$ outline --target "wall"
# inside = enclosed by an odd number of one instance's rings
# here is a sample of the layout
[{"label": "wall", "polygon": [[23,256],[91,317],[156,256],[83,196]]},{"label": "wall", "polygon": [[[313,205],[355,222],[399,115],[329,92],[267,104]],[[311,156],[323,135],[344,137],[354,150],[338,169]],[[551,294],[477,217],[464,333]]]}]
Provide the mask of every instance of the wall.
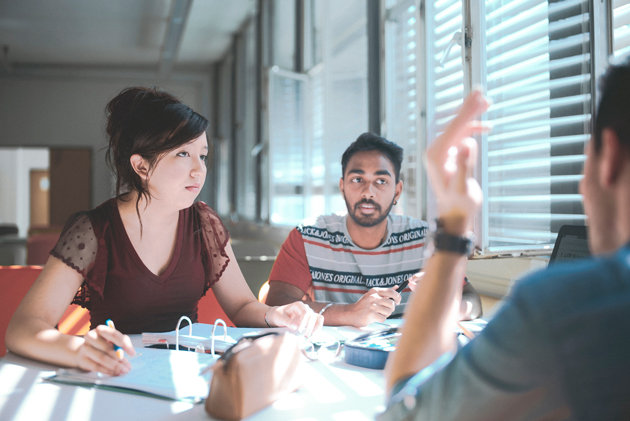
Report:
[{"label": "wall", "polygon": [[[22,68],[16,67],[11,75],[0,75],[0,146],[77,147],[88,147],[92,149],[92,208],[113,196],[111,175],[105,163],[105,105],[123,88],[134,85],[157,85],[170,91],[194,109],[209,119],[210,113],[210,72],[177,73],[168,80],[156,80],[153,72],[118,69],[88,69]],[[207,188],[200,195],[206,202],[210,196]],[[0,194],[0,203],[11,199]]]},{"label": "wall", "polygon": [[15,223],[18,227],[20,236],[25,238],[30,222],[30,169],[47,169],[49,165],[49,150],[39,148],[0,148],[0,223]]}]

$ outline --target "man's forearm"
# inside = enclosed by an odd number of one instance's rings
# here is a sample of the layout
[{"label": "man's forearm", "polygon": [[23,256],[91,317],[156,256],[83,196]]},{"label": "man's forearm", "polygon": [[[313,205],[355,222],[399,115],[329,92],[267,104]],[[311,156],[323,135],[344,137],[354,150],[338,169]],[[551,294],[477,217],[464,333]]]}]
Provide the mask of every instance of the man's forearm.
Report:
[{"label": "man's forearm", "polygon": [[405,324],[397,348],[388,365],[387,378],[387,386],[390,391],[392,386],[401,379],[414,374],[434,362],[439,356],[448,351],[452,351],[455,346],[455,338],[454,329],[460,314],[460,305],[462,294],[462,287],[461,280],[464,276],[466,261],[466,256],[455,253],[438,251],[429,260],[426,266],[426,273],[414,292],[406,308],[405,317]]}]

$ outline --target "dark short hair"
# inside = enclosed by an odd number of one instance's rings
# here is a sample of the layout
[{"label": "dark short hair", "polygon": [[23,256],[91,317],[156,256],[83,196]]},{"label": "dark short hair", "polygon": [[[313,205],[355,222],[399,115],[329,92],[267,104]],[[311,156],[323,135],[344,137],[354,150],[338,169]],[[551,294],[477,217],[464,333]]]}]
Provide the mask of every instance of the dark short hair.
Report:
[{"label": "dark short hair", "polygon": [[341,165],[342,163],[342,178],[344,177],[347,165],[352,156],[358,152],[377,150],[389,160],[394,167],[396,183],[400,178],[400,173],[404,152],[402,148],[393,142],[369,132],[367,132],[360,135],[345,151],[342,156]]},{"label": "dark short hair", "polygon": [[619,64],[614,65],[610,65],[605,73],[599,81],[600,99],[594,122],[593,138],[595,151],[599,153],[602,145],[602,141],[601,137],[603,129],[609,128],[615,131],[621,144],[630,147],[630,57]]}]

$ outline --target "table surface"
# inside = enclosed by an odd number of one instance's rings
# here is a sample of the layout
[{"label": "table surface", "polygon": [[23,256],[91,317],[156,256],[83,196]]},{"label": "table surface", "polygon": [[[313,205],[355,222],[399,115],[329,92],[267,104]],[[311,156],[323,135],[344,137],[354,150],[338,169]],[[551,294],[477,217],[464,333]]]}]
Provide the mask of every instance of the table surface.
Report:
[{"label": "table surface", "polygon": [[[38,362],[9,353],[0,361],[0,420],[108,420],[128,419],[137,420],[205,420],[212,419],[205,412],[203,404],[192,404],[183,402],[169,401],[106,390],[51,383],[41,379],[53,374],[58,367]],[[367,369],[346,364],[342,353],[334,361],[327,363],[316,361],[305,363],[305,384],[301,389],[277,401],[270,406],[252,415],[248,420],[373,420],[376,414],[384,410],[384,371]],[[323,331],[329,333],[333,330],[339,335],[340,330],[347,337],[353,337],[363,332],[357,329],[324,327]],[[142,346],[141,335],[132,335],[132,341],[137,349]]]},{"label": "table surface", "polygon": [[[49,382],[42,379],[54,374],[58,367],[24,358],[9,352],[0,362],[0,421],[75,420],[202,420],[213,419],[205,413],[204,405],[175,401],[170,401],[95,388],[80,387]],[[270,406],[250,416],[247,420],[318,420],[372,420],[385,409],[384,375],[382,370],[373,370],[345,364],[343,351],[333,362],[310,361],[305,363],[305,384],[301,389],[277,401]],[[323,327],[321,334],[341,339],[354,337],[367,331],[385,328],[384,324],[374,324],[364,329],[348,327]],[[478,332],[486,325],[484,320],[463,323],[471,330]],[[135,348],[142,348],[142,335],[130,335]],[[388,326],[400,326],[402,320],[387,320]]]}]

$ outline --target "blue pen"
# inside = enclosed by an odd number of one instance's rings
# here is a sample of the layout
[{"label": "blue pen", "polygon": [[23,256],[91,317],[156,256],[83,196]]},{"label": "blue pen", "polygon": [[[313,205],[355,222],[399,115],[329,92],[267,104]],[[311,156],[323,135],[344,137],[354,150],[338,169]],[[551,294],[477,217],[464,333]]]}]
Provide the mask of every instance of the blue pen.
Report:
[{"label": "blue pen", "polygon": [[[124,357],[124,350],[119,346],[115,344],[114,345],[114,349],[119,360],[122,360]],[[111,319],[107,319],[106,322],[107,326],[113,329],[115,329],[115,327],[113,322]]]}]

